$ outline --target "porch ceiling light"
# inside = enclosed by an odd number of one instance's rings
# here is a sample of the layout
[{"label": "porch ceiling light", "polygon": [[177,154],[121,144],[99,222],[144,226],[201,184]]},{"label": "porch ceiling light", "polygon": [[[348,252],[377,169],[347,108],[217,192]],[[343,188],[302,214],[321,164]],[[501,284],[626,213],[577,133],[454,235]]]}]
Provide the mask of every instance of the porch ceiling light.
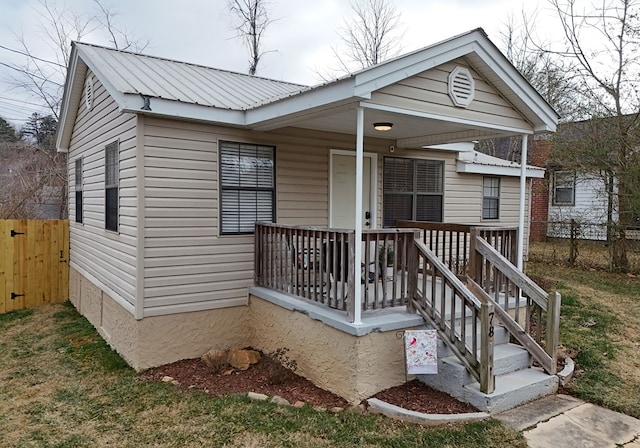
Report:
[{"label": "porch ceiling light", "polygon": [[393,123],[389,122],[377,122],[373,124],[373,126],[375,130],[385,132],[383,131],[388,131],[393,127]]}]

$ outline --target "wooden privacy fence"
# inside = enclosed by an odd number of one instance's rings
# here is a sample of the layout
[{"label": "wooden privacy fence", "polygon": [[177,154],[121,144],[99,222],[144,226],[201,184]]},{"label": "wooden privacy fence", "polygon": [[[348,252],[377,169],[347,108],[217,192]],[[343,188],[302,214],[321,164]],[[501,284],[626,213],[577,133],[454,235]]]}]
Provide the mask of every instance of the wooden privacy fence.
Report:
[{"label": "wooden privacy fence", "polygon": [[45,304],[63,302],[68,299],[69,257],[69,224],[67,220],[0,220],[0,314],[15,310],[36,307]]}]

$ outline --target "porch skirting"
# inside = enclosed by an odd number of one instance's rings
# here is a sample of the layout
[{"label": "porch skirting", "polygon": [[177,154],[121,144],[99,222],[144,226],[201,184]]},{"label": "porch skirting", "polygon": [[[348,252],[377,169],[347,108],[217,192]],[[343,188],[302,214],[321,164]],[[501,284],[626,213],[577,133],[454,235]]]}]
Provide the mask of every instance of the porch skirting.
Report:
[{"label": "porch skirting", "polygon": [[268,353],[283,349],[290,360],[295,361],[299,373],[319,386],[355,404],[383,390],[406,382],[402,340],[397,337],[397,330],[418,328],[422,322],[421,318],[396,309],[373,314],[360,326],[354,326],[345,322],[346,316],[309,302],[272,292],[264,294],[263,288],[252,288],[248,306],[243,306],[144,318],[137,321],[132,314],[75,269],[70,268],[70,301],[96,328],[100,334],[132,367],[138,371],[179,360],[199,357],[212,348],[249,347]]}]

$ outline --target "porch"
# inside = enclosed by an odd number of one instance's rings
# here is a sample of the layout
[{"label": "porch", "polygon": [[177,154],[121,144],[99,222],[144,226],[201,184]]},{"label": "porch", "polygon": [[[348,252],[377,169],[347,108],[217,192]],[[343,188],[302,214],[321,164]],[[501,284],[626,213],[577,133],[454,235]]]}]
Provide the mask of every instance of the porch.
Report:
[{"label": "porch", "polygon": [[[548,294],[516,268],[517,246],[517,229],[410,221],[398,221],[394,229],[362,230],[362,262],[359,270],[355,268],[355,231],[261,223],[256,224],[255,243],[255,286],[280,293],[289,309],[295,309],[296,300],[314,303],[317,313],[332,321],[335,328],[350,328],[356,336],[361,328],[372,327],[390,330],[416,326],[418,315],[438,332],[441,340],[479,384],[482,393],[491,394],[495,387],[494,364],[494,325],[498,323],[531,355],[532,360],[553,376],[556,372],[560,297],[557,293]],[[362,321],[354,323],[357,307],[362,315]]]}]

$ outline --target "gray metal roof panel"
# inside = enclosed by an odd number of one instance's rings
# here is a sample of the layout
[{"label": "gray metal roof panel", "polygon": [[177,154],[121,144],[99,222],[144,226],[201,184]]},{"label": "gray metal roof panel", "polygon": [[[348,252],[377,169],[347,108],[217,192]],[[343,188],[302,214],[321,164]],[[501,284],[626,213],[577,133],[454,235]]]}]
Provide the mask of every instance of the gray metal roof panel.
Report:
[{"label": "gray metal roof panel", "polygon": [[133,53],[82,43],[76,43],[79,49],[87,54],[93,64],[108,76],[115,89],[122,93],[130,93],[194,104],[226,109],[241,110],[262,104],[306,90],[306,86],[221,70],[204,66]]}]

